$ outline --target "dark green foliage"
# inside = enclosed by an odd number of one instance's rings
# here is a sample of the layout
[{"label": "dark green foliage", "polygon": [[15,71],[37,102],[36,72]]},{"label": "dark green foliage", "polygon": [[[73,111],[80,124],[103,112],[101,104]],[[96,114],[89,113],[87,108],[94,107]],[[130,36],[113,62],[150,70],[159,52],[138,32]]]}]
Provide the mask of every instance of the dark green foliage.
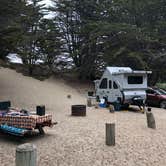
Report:
[{"label": "dark green foliage", "polygon": [[42,54],[41,58],[47,66],[48,65],[52,70],[55,60],[56,60],[56,56],[60,54],[61,47],[60,34],[56,24],[53,20],[47,19],[43,19],[40,24],[40,33],[42,34],[39,39],[38,46]]},{"label": "dark green foliage", "polygon": [[19,17],[21,16],[23,7],[25,6],[25,2],[23,1],[4,0],[0,0],[0,37],[0,58],[4,58],[9,52],[15,51],[17,47],[18,37],[19,36],[20,28],[18,22],[17,22]]},{"label": "dark green foliage", "polygon": [[20,18],[21,26],[21,34],[22,34],[19,45],[18,50],[19,50],[19,54],[22,58],[23,59],[23,63],[28,66],[29,70],[29,74],[32,75],[33,67],[38,59],[40,59],[40,49],[38,46],[39,38],[41,38],[42,34],[40,28],[40,23],[43,17],[43,16],[42,10],[44,10],[44,6],[39,4],[42,0],[31,0],[30,2],[25,9],[24,12]]},{"label": "dark green foliage", "polygon": [[[32,0],[28,4],[26,0],[22,1],[15,1],[9,0],[7,1],[1,0],[0,11],[0,19],[1,23],[0,28],[0,57],[5,56],[10,52],[14,51],[20,54],[24,63],[28,65],[31,72],[31,70],[37,59],[41,59],[52,68],[55,64],[57,56],[66,53],[72,58],[80,78],[87,79],[93,79],[99,76],[101,72],[107,65],[112,66],[128,66],[134,69],[152,70],[153,72],[151,84],[155,84],[157,80],[165,82],[166,76],[165,78],[166,56],[166,2],[163,0],[118,0],[114,1],[110,0],[52,0],[55,5],[47,9],[38,3],[42,0]],[[44,19],[44,12],[46,10],[54,12],[55,16],[51,19]]]},{"label": "dark green foliage", "polygon": [[59,27],[61,31],[63,36],[62,37],[65,42],[66,48],[66,52],[68,52],[73,59],[74,62],[79,72],[80,78],[90,78],[93,74],[95,67],[95,62],[97,58],[99,49],[98,50],[97,41],[97,37],[93,39],[93,30],[95,34],[95,30],[98,26],[98,23],[97,23],[100,19],[100,14],[101,16],[100,10],[100,6],[96,1],[92,0],[83,0],[85,1],[77,0],[72,1],[62,0],[57,0],[55,4],[56,18],[59,23]]}]

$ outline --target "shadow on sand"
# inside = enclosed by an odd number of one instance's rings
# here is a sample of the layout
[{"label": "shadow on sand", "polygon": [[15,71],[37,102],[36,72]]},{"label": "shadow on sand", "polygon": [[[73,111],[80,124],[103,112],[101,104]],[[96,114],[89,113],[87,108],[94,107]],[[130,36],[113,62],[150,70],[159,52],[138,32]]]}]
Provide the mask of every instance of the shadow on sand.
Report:
[{"label": "shadow on sand", "polygon": [[40,141],[42,139],[46,139],[47,141],[47,138],[53,136],[50,134],[46,134],[42,135],[36,132],[34,135],[18,136],[16,136],[9,134],[1,132],[0,133],[0,142],[5,142],[9,144],[20,145],[20,144],[29,143],[33,143],[37,141]]}]

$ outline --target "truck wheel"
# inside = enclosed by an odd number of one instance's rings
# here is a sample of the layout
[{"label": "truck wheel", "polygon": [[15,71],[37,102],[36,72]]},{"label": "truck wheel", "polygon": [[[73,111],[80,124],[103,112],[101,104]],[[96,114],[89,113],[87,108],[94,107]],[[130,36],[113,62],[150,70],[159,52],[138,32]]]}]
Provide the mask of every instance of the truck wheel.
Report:
[{"label": "truck wheel", "polygon": [[162,101],[161,100],[160,107],[161,108],[166,109],[166,100]]}]

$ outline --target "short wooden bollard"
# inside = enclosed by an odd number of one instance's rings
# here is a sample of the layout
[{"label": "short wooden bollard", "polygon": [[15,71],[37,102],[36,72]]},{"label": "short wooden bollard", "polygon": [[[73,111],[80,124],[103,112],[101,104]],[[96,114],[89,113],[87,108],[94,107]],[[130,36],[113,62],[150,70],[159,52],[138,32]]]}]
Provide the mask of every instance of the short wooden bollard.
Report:
[{"label": "short wooden bollard", "polygon": [[106,123],[106,145],[111,146],[115,146],[115,124],[114,123],[110,124]]},{"label": "short wooden bollard", "polygon": [[36,146],[28,143],[24,144],[23,144],[17,147],[16,150],[16,166],[37,166],[37,151]]},{"label": "short wooden bollard", "polygon": [[92,106],[92,101],[89,97],[87,100],[87,106],[90,107]]},{"label": "short wooden bollard", "polygon": [[148,112],[147,110],[146,114],[147,118],[147,125],[149,128],[156,129],[156,126],[154,117],[152,112]]},{"label": "short wooden bollard", "polygon": [[108,108],[110,113],[114,113],[115,111],[115,110],[113,105],[109,105],[109,107]]}]

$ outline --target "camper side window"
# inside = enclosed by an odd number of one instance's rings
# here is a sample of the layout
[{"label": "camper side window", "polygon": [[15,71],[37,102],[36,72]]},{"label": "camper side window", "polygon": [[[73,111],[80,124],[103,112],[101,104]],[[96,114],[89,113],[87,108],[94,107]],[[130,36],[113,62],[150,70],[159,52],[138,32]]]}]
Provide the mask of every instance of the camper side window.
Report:
[{"label": "camper side window", "polygon": [[113,82],[113,87],[114,89],[118,89],[118,87],[116,83],[117,82]]},{"label": "camper side window", "polygon": [[112,82],[113,81],[109,80],[109,89],[112,89]]},{"label": "camper side window", "polygon": [[102,80],[99,88],[102,89],[107,89],[107,78],[103,78],[103,80]]},{"label": "camper side window", "polygon": [[143,76],[128,76],[128,84],[143,84]]}]

